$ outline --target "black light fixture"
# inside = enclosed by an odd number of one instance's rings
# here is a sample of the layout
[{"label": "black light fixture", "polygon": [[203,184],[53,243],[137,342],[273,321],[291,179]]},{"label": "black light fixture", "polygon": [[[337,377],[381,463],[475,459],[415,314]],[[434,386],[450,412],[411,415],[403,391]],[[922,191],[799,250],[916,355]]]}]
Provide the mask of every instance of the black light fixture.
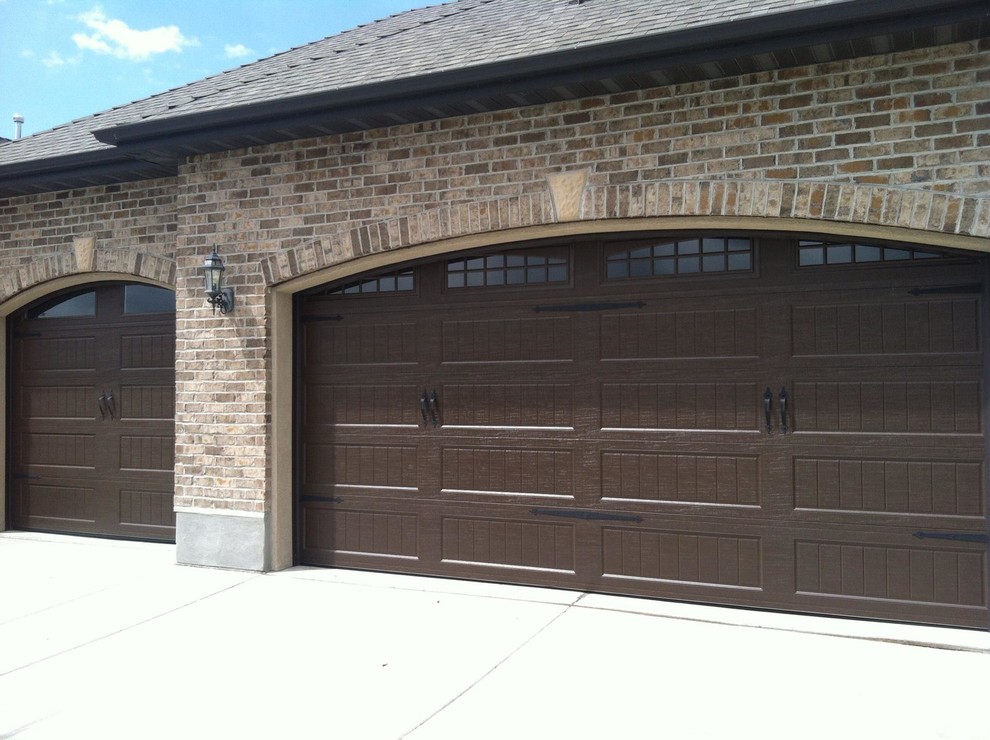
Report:
[{"label": "black light fixture", "polygon": [[220,314],[226,314],[232,311],[234,307],[234,288],[223,288],[223,275],[225,268],[222,258],[218,254],[215,244],[212,252],[205,260],[202,267],[204,274],[205,288],[208,298],[208,304],[212,306],[214,315],[219,307]]}]

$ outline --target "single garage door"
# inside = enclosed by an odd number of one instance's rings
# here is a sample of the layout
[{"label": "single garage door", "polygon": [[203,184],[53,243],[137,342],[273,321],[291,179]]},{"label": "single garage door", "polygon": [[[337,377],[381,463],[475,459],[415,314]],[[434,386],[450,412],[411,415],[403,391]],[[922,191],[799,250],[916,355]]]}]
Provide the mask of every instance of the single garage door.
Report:
[{"label": "single garage door", "polygon": [[985,261],[909,247],[723,235],[666,235],[605,242],[582,240],[463,255],[323,289],[298,300],[298,556],[303,563],[428,574],[807,612],[981,627],[988,625],[983,394]]},{"label": "single garage door", "polygon": [[13,528],[70,533],[174,541],[174,488],[175,300],[173,291],[141,284],[94,285],[50,298],[28,308],[10,321],[10,514]]}]

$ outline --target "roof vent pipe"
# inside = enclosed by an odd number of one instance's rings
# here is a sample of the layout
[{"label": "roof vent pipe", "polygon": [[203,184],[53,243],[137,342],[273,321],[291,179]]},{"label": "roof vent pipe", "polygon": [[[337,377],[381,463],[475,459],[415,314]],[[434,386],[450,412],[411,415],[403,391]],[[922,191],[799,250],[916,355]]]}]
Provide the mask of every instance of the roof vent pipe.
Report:
[{"label": "roof vent pipe", "polygon": [[15,127],[14,136],[14,140],[19,140],[22,136],[22,126],[25,120],[24,116],[16,112],[13,116],[13,120]]}]

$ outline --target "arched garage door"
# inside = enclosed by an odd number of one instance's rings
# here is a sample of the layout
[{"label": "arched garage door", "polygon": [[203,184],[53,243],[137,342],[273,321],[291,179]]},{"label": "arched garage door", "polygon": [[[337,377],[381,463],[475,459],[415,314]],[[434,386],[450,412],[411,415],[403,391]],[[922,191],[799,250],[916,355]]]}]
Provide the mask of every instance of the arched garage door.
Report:
[{"label": "arched garage door", "polygon": [[671,235],[602,242],[579,240],[459,256],[326,288],[299,299],[298,549],[301,562],[511,582],[818,613],[986,627],[987,597],[983,395],[984,260],[903,247],[714,235]]},{"label": "arched garage door", "polygon": [[174,488],[175,300],[173,291],[143,284],[99,284],[50,297],[27,308],[10,320],[10,446],[9,465],[10,517],[13,528],[22,529],[174,541]]}]

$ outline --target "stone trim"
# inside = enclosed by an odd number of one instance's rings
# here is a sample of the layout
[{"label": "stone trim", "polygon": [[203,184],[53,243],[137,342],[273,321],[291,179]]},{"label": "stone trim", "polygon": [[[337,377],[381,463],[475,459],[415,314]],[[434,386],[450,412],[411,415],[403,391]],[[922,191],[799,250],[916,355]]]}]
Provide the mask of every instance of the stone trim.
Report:
[{"label": "stone trim", "polygon": [[[608,185],[585,185],[579,213],[571,209],[563,219],[575,224],[618,219],[681,217],[788,219],[822,223],[892,228],[942,236],[990,238],[990,198],[868,184],[763,180],[687,180]],[[331,266],[376,253],[462,237],[560,223],[549,185],[545,192],[432,209],[416,215],[381,221],[291,248],[261,259],[261,267],[267,286],[276,285]]]},{"label": "stone trim", "polygon": [[102,250],[97,248],[82,260],[91,263],[91,270],[80,269],[78,261],[79,250],[36,259],[21,267],[5,271],[0,276],[0,303],[9,299],[37,285],[60,278],[92,273],[113,273],[112,279],[120,279],[120,275],[130,275],[174,287],[176,283],[176,267],[175,260],[161,256],[124,249]]}]

